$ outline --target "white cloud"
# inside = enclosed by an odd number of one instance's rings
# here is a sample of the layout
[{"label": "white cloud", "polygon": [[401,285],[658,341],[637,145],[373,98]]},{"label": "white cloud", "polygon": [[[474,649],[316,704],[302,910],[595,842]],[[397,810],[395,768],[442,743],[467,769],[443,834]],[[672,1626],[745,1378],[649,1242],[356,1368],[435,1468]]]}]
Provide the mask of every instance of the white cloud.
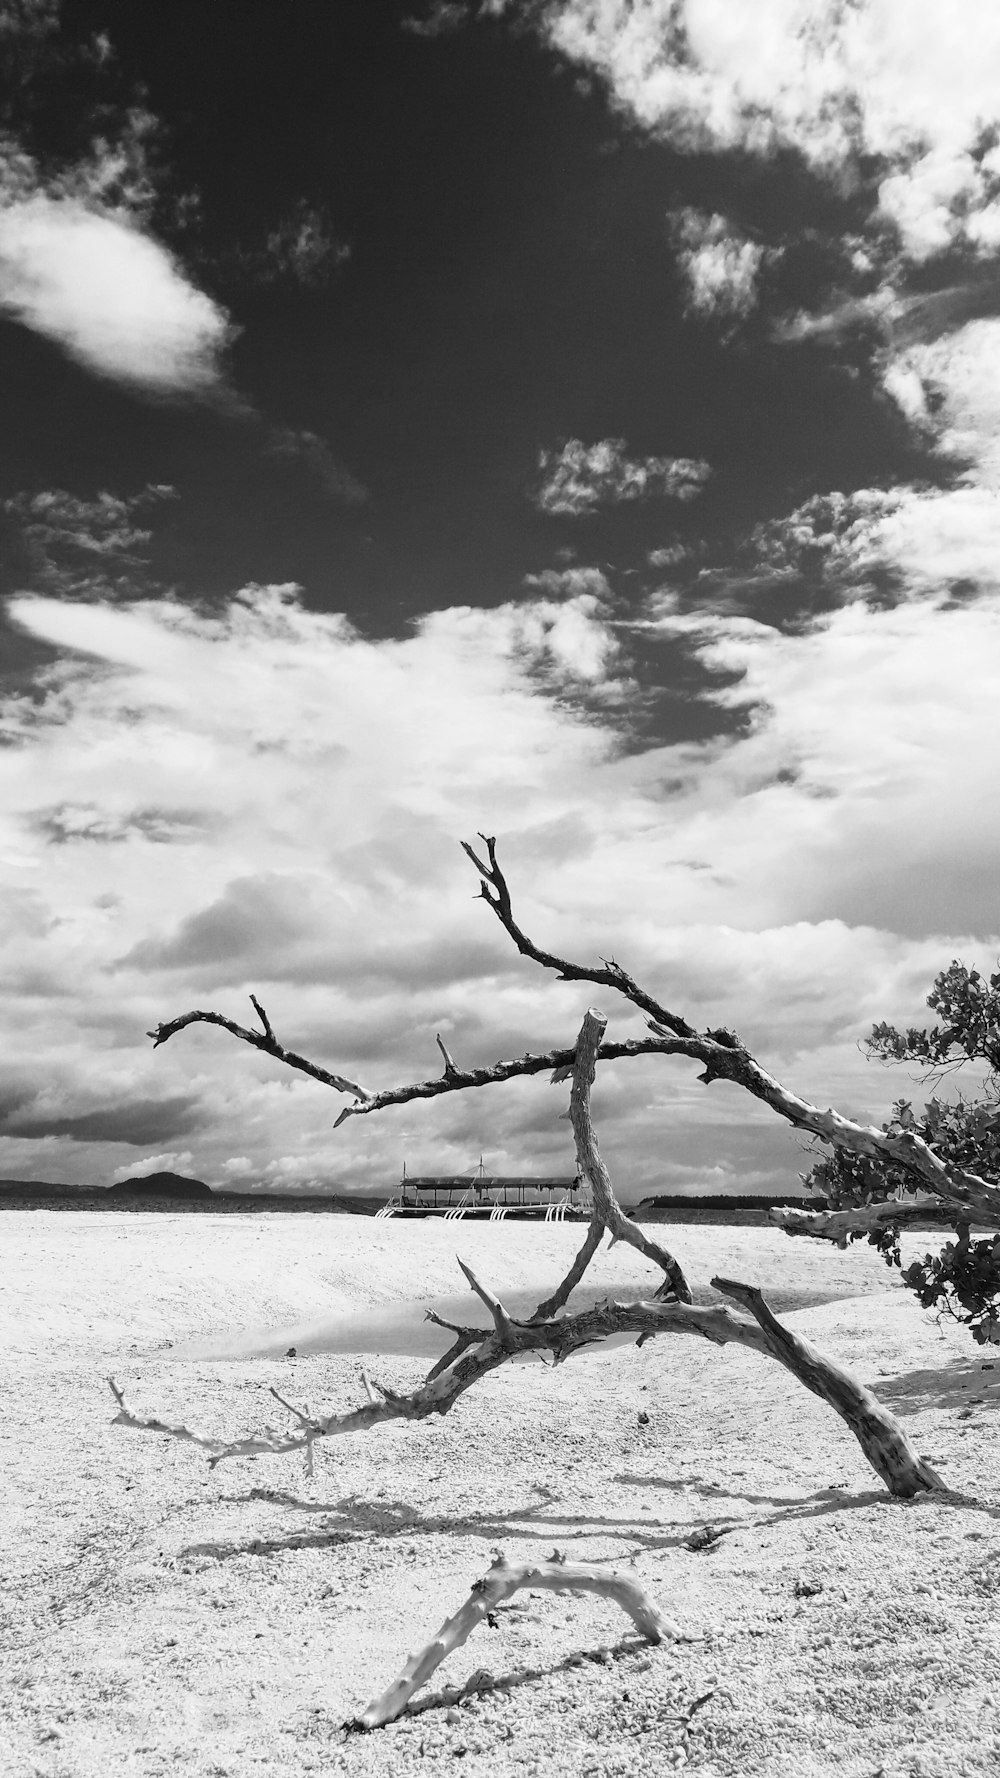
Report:
[{"label": "white cloud", "polygon": [[93,159],[46,183],[29,157],[8,149],[0,161],[0,310],[60,346],[72,358],[96,374],[159,396],[204,396],[219,389],[221,356],[233,330],[223,309],[191,283],[179,261],[147,231],[152,192],[142,145],[150,120],[137,113],[121,142],[96,144]]},{"label": "white cloud", "polygon": [[888,355],[885,380],[888,391],[934,437],[943,456],[968,460],[976,481],[992,489],[1000,488],[1000,319],[976,319],[934,340],[905,347]]},{"label": "white cloud", "polygon": [[770,153],[783,145],[798,149],[812,165],[840,178],[861,153],[883,158],[887,168],[880,201],[900,230],[905,251],[917,261],[958,239],[992,253],[1000,236],[997,169],[983,147],[985,130],[1000,119],[1000,13],[991,0],[861,0],[845,7],[840,0],[755,0],[753,5],[733,4],[733,0],[552,0],[539,14],[543,32],[566,56],[600,73],[616,102],[646,127],[661,133],[682,149]]},{"label": "white cloud", "polygon": [[583,515],[597,511],[601,506],[658,497],[668,497],[684,501],[695,498],[711,475],[709,465],[696,459],[663,457],[629,458],[624,439],[606,439],[587,446],[580,439],[570,438],[557,450],[542,450],[539,455],[539,484],[534,495],[535,504],[545,513]]},{"label": "white cloud", "polygon": [[677,261],[686,285],[688,311],[702,316],[733,320],[745,318],[756,305],[758,276],[764,257],[764,249],[738,232],[723,216],[688,208],[672,214],[670,221],[677,252]]},{"label": "white cloud", "polygon": [[130,1178],[146,1177],[154,1173],[168,1171],[187,1176],[193,1176],[194,1158],[192,1151],[188,1149],[181,1151],[170,1150],[145,1156],[134,1162],[128,1162],[114,1169],[111,1178],[114,1184]]},{"label": "white cloud", "polygon": [[43,194],[0,207],[0,305],[12,317],[63,347],[69,356],[97,374],[161,395],[204,395],[218,385],[220,354],[230,334],[228,319],[215,303],[192,285],[170,253],[123,216],[96,212],[73,198],[53,198]]},{"label": "white cloud", "polygon": [[748,552],[753,577],[762,573],[770,579],[809,576],[815,584],[821,577],[829,590],[847,598],[875,593],[890,573],[898,597],[941,596],[957,583],[972,582],[992,589],[1000,584],[1000,495],[994,488],[969,481],[946,490],[901,486],[886,490],[873,489],[816,496],[788,514],[755,528]]},{"label": "white cloud", "polygon": [[144,552],[152,537],[152,528],[142,522],[162,503],[176,498],[176,491],[167,484],[149,485],[132,496],[118,496],[105,491],[89,499],[58,489],[23,491],[1,502],[0,508],[17,524],[33,587],[67,595],[86,590],[97,596],[127,589],[135,597],[140,590],[149,563]]},{"label": "white cloud", "polygon": [[[973,939],[993,946],[1000,845],[993,816],[1000,596],[944,611],[931,596],[886,612],[855,604],[791,638],[741,618],[681,619],[664,603],[648,620],[730,677],[718,700],[753,711],[740,736],[632,753],[588,715],[591,694],[614,695],[620,638],[594,588],[491,610],[443,610],[402,641],[365,642],[340,618],[305,612],[285,589],[250,591],[213,618],[162,601],[124,608],[33,598],[14,603],[19,623],[62,652],[32,698],[8,698],[0,766],[3,1020],[19,1047],[0,1084],[10,1108],[0,1173],[103,1178],[143,1157],[191,1153],[191,1172],[215,1182],[389,1185],[405,1152],[414,1168],[470,1166],[484,1149],[506,1166],[570,1164],[563,1097],[532,1081],[330,1128],[342,1100],[210,1028],[196,1026],[153,1053],[144,1034],[160,1019],[206,1004],[250,1023],[249,991],[258,992],[284,1042],[373,1086],[437,1070],[436,1030],[466,1063],[570,1038],[593,991],[554,982],[517,957],[481,903],[456,842],[481,828],[498,833],[524,928],[573,956],[615,955],[692,1019],[731,1023],[805,1091],[876,1113],[894,1085],[859,1062],[854,1041],[879,1016],[915,1019],[934,971]],[[603,1142],[628,1198],[656,1188],[666,1121],[674,1165],[786,1178],[802,1164],[793,1136],[726,1089],[706,1093],[688,1066],[652,1062],[602,1075],[598,1106]],[[609,1001],[617,1032],[640,1028]]]}]

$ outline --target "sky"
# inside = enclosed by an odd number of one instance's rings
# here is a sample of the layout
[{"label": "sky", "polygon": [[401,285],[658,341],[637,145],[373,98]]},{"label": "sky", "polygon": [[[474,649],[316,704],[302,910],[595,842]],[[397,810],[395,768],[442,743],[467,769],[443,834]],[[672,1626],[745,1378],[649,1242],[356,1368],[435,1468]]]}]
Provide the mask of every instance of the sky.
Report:
[{"label": "sky", "polygon": [[[877,1122],[921,1085],[866,1061],[859,1044],[876,1019],[923,1024],[930,981],[953,957],[992,966],[999,949],[1000,503],[1000,10],[982,0],[469,0],[212,1],[0,0],[0,897],[0,1177],[101,1183],[167,1168],[231,1189],[387,1191],[407,1171],[573,1172],[564,1091],[534,1078],[333,1125],[344,1099],[205,1025],[152,1050],[150,1029],[197,1006],[251,1024],[254,992],[284,1044],[374,1090],[440,1072],[436,1033],[465,1067],[571,1042],[592,999],[616,1038],[642,1034],[640,1017],[604,991],[559,983],[519,957],[482,901],[459,841],[495,833],[520,922],[538,942],[584,963],[611,955],[692,1024],[733,1026],[762,1063],[807,1097]],[[801,1138],[729,1084],[700,1085],[695,1064],[647,1057],[602,1068],[593,1099],[602,1148],[624,1201],[659,1191],[784,1191],[812,1162]]]}]

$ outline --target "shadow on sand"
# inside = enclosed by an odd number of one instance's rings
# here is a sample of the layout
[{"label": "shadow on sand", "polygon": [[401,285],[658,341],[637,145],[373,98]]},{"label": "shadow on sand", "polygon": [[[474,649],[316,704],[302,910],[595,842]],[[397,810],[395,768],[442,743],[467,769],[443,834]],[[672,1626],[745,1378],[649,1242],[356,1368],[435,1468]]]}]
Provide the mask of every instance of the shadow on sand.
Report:
[{"label": "shadow on sand", "polygon": [[943,1366],[918,1368],[895,1377],[881,1378],[871,1385],[873,1393],[897,1414],[903,1416],[938,1407],[954,1407],[971,1416],[984,1410],[1000,1408],[1000,1352],[995,1358],[977,1355],[955,1360]]}]

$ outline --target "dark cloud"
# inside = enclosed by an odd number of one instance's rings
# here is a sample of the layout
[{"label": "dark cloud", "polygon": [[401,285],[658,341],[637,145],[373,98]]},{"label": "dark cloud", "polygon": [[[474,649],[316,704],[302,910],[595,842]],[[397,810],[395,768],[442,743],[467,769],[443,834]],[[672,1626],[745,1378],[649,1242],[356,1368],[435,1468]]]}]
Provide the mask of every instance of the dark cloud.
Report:
[{"label": "dark cloud", "polygon": [[89,804],[65,804],[37,811],[30,818],[31,827],[51,843],[61,845],[79,841],[90,841],[107,844],[121,843],[135,836],[157,844],[181,843],[189,840],[208,825],[208,818],[198,811],[154,808],[138,809],[120,814]]},{"label": "dark cloud", "polygon": [[324,983],[371,993],[431,989],[480,976],[489,952],[479,940],[457,941],[444,933],[440,938],[412,938],[404,929],[367,945],[360,954],[333,914],[330,892],[310,880],[266,876],[235,880],[217,901],[183,922],[168,938],[143,940],[119,960],[119,968],[196,972],[220,983],[266,982]]},{"label": "dark cloud", "polygon": [[30,1139],[63,1137],[82,1142],[118,1142],[140,1147],[166,1143],[205,1126],[205,1116],[197,1100],[189,1096],[177,1096],[158,1100],[140,1099],[73,1114],[45,1114],[39,1111],[30,1116],[17,1109],[3,1121],[6,1135]]}]

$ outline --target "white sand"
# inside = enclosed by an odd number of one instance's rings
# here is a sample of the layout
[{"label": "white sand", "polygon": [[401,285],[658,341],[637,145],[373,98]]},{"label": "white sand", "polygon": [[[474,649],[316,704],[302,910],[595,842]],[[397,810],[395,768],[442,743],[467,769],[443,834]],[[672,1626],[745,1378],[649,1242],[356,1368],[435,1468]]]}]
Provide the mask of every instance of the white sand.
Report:
[{"label": "white sand", "polygon": [[[935,1328],[865,1245],[842,1253],[766,1230],[658,1226],[650,1233],[678,1252],[701,1299],[714,1271],[761,1283],[790,1322],[875,1387],[958,1494],[890,1503],[842,1422],[776,1365],[745,1351],[667,1337],[558,1368],[505,1369],[484,1380],[441,1422],[394,1426],[324,1446],[311,1482],[297,1456],[207,1467],[193,1447],[116,1427],[102,1375],[113,1368],[136,1407],[228,1435],[283,1418],[266,1385],[330,1411],[361,1400],[356,1351],[376,1353],[375,1374],[401,1388],[419,1381],[422,1304],[456,1294],[455,1250],[514,1308],[551,1285],[583,1236],[580,1227],[407,1225],[325,1216],[222,1217],[8,1212],[0,1216],[4,1503],[3,1704],[10,1778],[148,1778],[179,1770],[198,1778],[338,1770],[361,1773],[639,1774],[684,1762],[709,1778],[984,1777],[1000,1753],[995,1688],[1000,1588],[1000,1353],[983,1352],[955,1327]],[[499,1545],[512,1560],[548,1555],[555,1544],[575,1559],[626,1567],[695,1641],[653,1649],[637,1644],[615,1608],[597,1599],[523,1595],[447,1663],[441,1682],[460,1682],[475,1668],[538,1674],[458,1709],[431,1706],[376,1735],[344,1740],[338,1729],[460,1603]],[[290,1358],[178,1359],[193,1337],[284,1340],[306,1324],[331,1350]],[[599,1293],[645,1295],[652,1275],[640,1257],[618,1247],[594,1263]],[[696,1554],[685,1541],[707,1518],[727,1528],[713,1548]],[[685,1709],[711,1691],[684,1734]]]}]

